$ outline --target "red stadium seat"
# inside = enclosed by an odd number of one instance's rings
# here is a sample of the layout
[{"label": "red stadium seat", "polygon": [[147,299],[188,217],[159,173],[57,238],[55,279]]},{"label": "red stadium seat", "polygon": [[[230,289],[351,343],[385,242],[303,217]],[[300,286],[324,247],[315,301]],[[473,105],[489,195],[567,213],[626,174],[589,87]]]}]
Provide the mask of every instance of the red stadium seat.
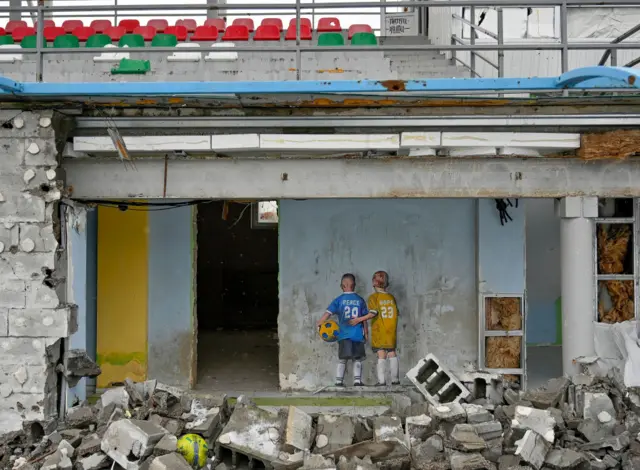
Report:
[{"label": "red stadium seat", "polygon": [[184,26],[187,30],[187,32],[195,32],[195,31],[198,26],[196,20],[192,19],[180,19],[176,21],[175,26]]},{"label": "red stadium seat", "polygon": [[[308,18],[300,18],[300,22],[301,26],[308,26],[309,30],[313,30],[313,26],[310,19]],[[291,26],[295,26],[296,22],[295,18],[291,19],[289,23],[289,27]]]},{"label": "red stadium seat", "polygon": [[81,41],[85,41],[91,36],[97,33],[94,28],[85,26],[84,26],[76,28],[72,32],[72,34],[77,37]]},{"label": "red stadium seat", "polygon": [[151,26],[138,26],[138,27],[134,29],[133,34],[138,34],[142,36],[145,41],[151,41],[156,34],[156,29]]},{"label": "red stadium seat", "polygon": [[[312,40],[312,35],[310,26],[301,23],[300,28],[300,40]],[[296,40],[296,25],[294,24],[289,26],[284,39],[288,41],[292,40]]]},{"label": "red stadium seat", "polygon": [[190,38],[191,41],[216,41],[218,38],[218,29],[214,26],[210,26],[204,25],[197,27],[194,33]]},{"label": "red stadium seat", "polygon": [[246,26],[249,32],[253,32],[254,30],[254,24],[253,19],[249,18],[238,18],[233,20],[232,25],[237,26],[239,25]]},{"label": "red stadium seat", "polygon": [[351,39],[354,34],[364,32],[369,33],[373,33],[373,29],[369,25],[363,24],[354,24],[356,25],[351,25],[348,30],[348,39]]},{"label": "red stadium seat", "polygon": [[0,27],[0,36],[5,36],[7,33],[5,29]]},{"label": "red stadium seat", "polygon": [[165,19],[152,19],[147,22],[147,26],[149,26],[155,28],[156,32],[160,32],[161,33],[165,31],[165,30],[169,25],[167,20]]},{"label": "red stadium seat", "polygon": [[222,38],[223,41],[249,41],[249,31],[247,26],[243,25],[232,25],[227,28],[223,37]]},{"label": "red stadium seat", "polygon": [[184,41],[187,39],[188,31],[186,27],[182,25],[178,25],[174,26],[168,26],[164,31],[165,34],[171,34],[175,35],[178,41]]},{"label": "red stadium seat", "polygon": [[268,25],[260,25],[257,29],[254,35],[254,41],[280,41],[280,29],[275,25]]},{"label": "red stadium seat", "polygon": [[95,19],[97,20],[93,20],[90,24],[90,27],[94,29],[97,33],[104,33],[107,29],[112,27],[112,24],[110,20],[106,19]]},{"label": "red stadium seat", "polygon": [[139,20],[135,19],[124,19],[119,22],[118,26],[124,27],[127,33],[133,33],[133,32],[136,28],[140,26]]},{"label": "red stadium seat", "polygon": [[64,29],[66,33],[71,34],[76,29],[84,26],[83,22],[80,20],[66,20],[61,24]]},{"label": "red stadium seat", "polygon": [[[44,28],[49,27],[55,27],[56,25],[53,19],[45,19],[44,22]],[[38,22],[36,20],[34,23],[34,27],[37,31]]]},{"label": "red stadium seat", "polygon": [[220,32],[224,32],[226,29],[226,24],[224,19],[222,18],[212,18],[205,20],[204,26],[214,26]]},{"label": "red stadium seat", "polygon": [[13,30],[11,34],[15,42],[21,42],[24,37],[27,36],[36,35],[36,31],[35,28],[26,26],[19,26]]},{"label": "red stadium seat", "polygon": [[325,18],[320,18],[317,29],[318,32],[341,32],[342,30],[339,19],[338,18],[332,17],[327,17]]},{"label": "red stadium seat", "polygon": [[104,34],[107,34],[111,39],[115,41],[119,41],[125,34],[127,34],[126,28],[125,28],[121,26],[111,26],[104,31]]},{"label": "red stadium seat", "polygon": [[59,36],[67,34],[64,28],[62,27],[52,26],[48,26],[44,28],[43,33],[45,38],[48,42],[53,41]]},{"label": "red stadium seat", "polygon": [[262,26],[270,25],[274,25],[279,28],[277,29],[280,31],[284,30],[282,20],[278,18],[266,18],[262,20],[261,25]]},{"label": "red stadium seat", "polygon": [[25,21],[19,20],[12,20],[8,21],[5,27],[6,32],[8,33],[12,33],[16,28],[21,27],[27,27],[27,23]]}]

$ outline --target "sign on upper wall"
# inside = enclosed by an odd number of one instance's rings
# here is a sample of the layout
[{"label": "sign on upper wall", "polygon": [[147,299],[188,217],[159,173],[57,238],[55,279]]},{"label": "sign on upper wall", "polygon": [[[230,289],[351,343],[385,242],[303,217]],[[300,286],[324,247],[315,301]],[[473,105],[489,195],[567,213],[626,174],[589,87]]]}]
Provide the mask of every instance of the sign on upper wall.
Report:
[{"label": "sign on upper wall", "polygon": [[418,29],[418,24],[416,12],[398,12],[396,13],[384,13],[383,30],[383,36],[416,36],[419,34]]}]

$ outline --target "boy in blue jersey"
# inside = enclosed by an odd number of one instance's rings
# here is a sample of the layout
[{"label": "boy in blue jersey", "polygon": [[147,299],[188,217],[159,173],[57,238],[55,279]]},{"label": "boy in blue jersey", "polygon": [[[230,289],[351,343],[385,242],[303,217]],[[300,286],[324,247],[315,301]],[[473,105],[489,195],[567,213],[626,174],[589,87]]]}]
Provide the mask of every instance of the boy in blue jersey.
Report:
[{"label": "boy in blue jersey", "polygon": [[364,386],[361,379],[362,373],[362,362],[365,357],[365,341],[368,337],[368,327],[366,322],[355,325],[350,325],[349,321],[368,314],[367,305],[364,299],[354,292],[355,288],[355,276],[351,274],[344,274],[341,279],[342,294],[333,300],[322,317],[317,323],[318,327],[332,315],[337,315],[339,327],[338,343],[339,347],[339,359],[336,376],[336,386],[344,386],[343,380],[348,360],[353,360],[354,386]]}]

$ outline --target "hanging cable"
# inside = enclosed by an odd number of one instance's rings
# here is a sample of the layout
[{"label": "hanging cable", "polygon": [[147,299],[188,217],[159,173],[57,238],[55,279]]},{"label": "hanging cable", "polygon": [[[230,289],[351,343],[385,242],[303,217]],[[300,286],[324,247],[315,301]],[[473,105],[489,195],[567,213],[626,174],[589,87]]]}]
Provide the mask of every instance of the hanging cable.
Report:
[{"label": "hanging cable", "polygon": [[510,207],[518,208],[518,199],[515,199],[515,206],[510,199],[495,199],[496,207],[499,213],[500,218],[500,222],[502,226],[510,221],[513,221],[512,217],[509,214],[507,209]]}]

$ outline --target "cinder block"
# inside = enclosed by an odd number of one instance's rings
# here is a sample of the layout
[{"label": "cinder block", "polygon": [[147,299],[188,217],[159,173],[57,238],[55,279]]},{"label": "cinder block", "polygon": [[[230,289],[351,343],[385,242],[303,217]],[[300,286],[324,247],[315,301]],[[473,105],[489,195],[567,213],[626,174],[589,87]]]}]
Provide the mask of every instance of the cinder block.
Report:
[{"label": "cinder block", "polygon": [[300,409],[291,405],[289,408],[285,432],[285,436],[283,450],[289,453],[294,453],[298,451],[305,451],[311,449],[312,430],[313,421],[311,416]]},{"label": "cinder block", "polygon": [[30,365],[17,364],[12,366],[6,365],[0,369],[0,387],[7,383],[11,388],[14,393],[42,393],[46,388],[46,384],[48,376],[47,366],[44,364],[38,366]]},{"label": "cinder block", "polygon": [[0,282],[0,291],[3,293],[0,296],[0,308],[4,307],[7,308],[24,308],[26,304],[26,286],[25,281],[13,279],[2,279]]},{"label": "cinder block", "polygon": [[60,303],[55,290],[42,283],[42,279],[26,283],[26,308],[37,308],[52,309],[58,307]]},{"label": "cinder block", "polygon": [[551,447],[551,444],[544,438],[534,431],[528,430],[525,434],[522,439],[518,441],[515,455],[519,455],[522,459],[537,470],[540,470]]},{"label": "cinder block", "polygon": [[53,252],[57,249],[58,244],[53,232],[53,224],[20,224],[20,246],[29,243],[29,239],[33,244],[33,248],[32,252]]},{"label": "cinder block", "polygon": [[[2,247],[1,253],[7,253],[12,246],[17,246],[19,242],[19,224],[15,223],[10,223],[8,224],[0,224],[0,243]],[[1,200],[4,196],[0,196]],[[1,195],[3,190],[0,190]]]},{"label": "cinder block", "polygon": [[524,429],[534,431],[544,437],[548,442],[553,443],[555,439],[555,432],[556,420],[548,410],[540,410],[523,406],[516,406],[514,417],[512,423],[512,428],[517,429]]},{"label": "cinder block", "polygon": [[406,438],[403,430],[402,423],[399,417],[395,416],[378,416],[374,418],[373,426],[374,424],[374,438],[376,442],[391,441],[395,441],[407,446]]},{"label": "cinder block", "polygon": [[113,423],[109,427],[106,432],[101,443],[101,448],[109,457],[120,465],[126,470],[137,470],[144,459],[152,454],[154,445],[167,433],[164,429],[150,422],[146,421],[124,419]]},{"label": "cinder block", "polygon": [[0,307],[0,337],[3,337],[8,336],[8,310],[6,309],[1,309]]},{"label": "cinder block", "polygon": [[26,140],[26,146],[24,156],[25,165],[32,166],[57,166],[57,159],[56,157],[57,153],[54,140],[51,139],[30,138]]},{"label": "cinder block", "polygon": [[[18,411],[21,419],[26,421],[43,420],[45,417],[45,397],[44,393],[33,394],[15,393],[11,393],[9,396],[0,398],[0,416],[5,412]],[[49,410],[50,412],[54,410]]]},{"label": "cinder block", "polygon": [[412,440],[423,441],[435,431],[435,423],[433,419],[425,414],[415,416],[410,416],[406,418],[405,423],[406,438],[408,443],[411,444]]},{"label": "cinder block", "polygon": [[53,251],[46,253],[32,253],[18,252],[14,254],[8,252],[9,247],[7,246],[2,254],[0,254],[0,280],[7,279],[17,279],[25,281],[31,281],[45,278],[45,270],[53,270],[55,262],[55,252]]},{"label": "cinder block", "polygon": [[4,223],[27,222],[45,222],[45,202],[43,198],[24,192],[25,184],[23,180],[23,174],[17,175],[5,175],[0,173],[0,186],[4,201],[0,205],[0,222]]},{"label": "cinder block", "polygon": [[0,366],[13,365],[33,365],[37,366],[46,365],[46,360],[45,341],[41,338],[10,338],[0,338]]},{"label": "cinder block", "polygon": [[433,405],[444,403],[458,402],[471,394],[466,388],[447,368],[442,365],[440,360],[433,354],[428,354],[425,358],[421,359],[416,365],[406,373],[406,376]]},{"label": "cinder block", "polygon": [[55,337],[57,338],[69,336],[69,330],[70,308],[61,308],[57,309],[11,309],[9,313],[9,336],[22,336]]},{"label": "cinder block", "polygon": [[22,164],[23,166],[26,147],[26,139],[17,138],[4,138],[0,139],[0,173],[5,174],[15,174],[22,173]]},{"label": "cinder block", "polygon": [[320,415],[318,419],[316,439],[314,452],[325,454],[348,446],[353,443],[355,434],[355,426],[353,420],[348,416]]}]

